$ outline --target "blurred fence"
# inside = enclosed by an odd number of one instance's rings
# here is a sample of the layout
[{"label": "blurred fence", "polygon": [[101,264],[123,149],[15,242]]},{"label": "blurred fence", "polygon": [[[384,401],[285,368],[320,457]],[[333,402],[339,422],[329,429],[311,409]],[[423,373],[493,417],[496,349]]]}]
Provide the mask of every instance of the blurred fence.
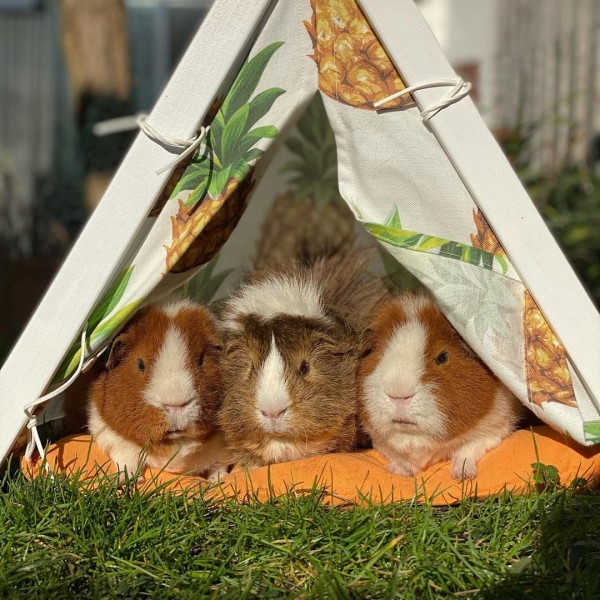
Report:
[{"label": "blurred fence", "polygon": [[600,97],[600,0],[501,0],[499,8],[500,37],[495,69],[497,80],[495,106],[495,119],[504,130],[519,130],[524,145],[522,159],[535,170],[549,169],[557,170],[569,165],[595,162],[600,159],[600,108],[598,104]]}]

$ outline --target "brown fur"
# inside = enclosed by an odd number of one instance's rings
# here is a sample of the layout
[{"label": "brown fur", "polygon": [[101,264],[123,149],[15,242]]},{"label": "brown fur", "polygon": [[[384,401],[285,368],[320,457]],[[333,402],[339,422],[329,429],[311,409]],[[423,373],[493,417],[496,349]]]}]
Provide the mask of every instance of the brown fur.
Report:
[{"label": "brown fur", "polygon": [[[269,352],[272,333],[283,359],[292,403],[291,407],[293,435],[285,439],[306,447],[306,455],[339,450],[349,450],[355,443],[357,427],[357,374],[360,345],[360,333],[369,321],[373,310],[386,296],[385,288],[379,279],[369,278],[365,273],[372,256],[371,250],[358,248],[332,250],[324,255],[298,255],[297,260],[270,270],[254,273],[248,278],[247,285],[251,286],[271,277],[315,282],[321,290],[326,319],[315,319],[286,315],[265,319],[258,315],[233,315],[225,305],[224,320],[237,320],[242,330],[229,334],[223,366],[225,397],[219,420],[229,445],[242,461],[251,464],[262,464],[261,451],[272,438],[260,428],[256,416],[257,376]],[[307,377],[300,376],[298,369],[304,359],[312,366]]]},{"label": "brown fur", "polygon": [[[429,297],[421,294],[428,299],[427,305],[419,311],[418,319],[427,327],[424,381],[435,384],[440,410],[447,415],[447,430],[445,439],[453,439],[467,432],[489,413],[500,382],[490,370],[469,347]],[[359,380],[362,381],[372,373],[380,361],[387,344],[398,327],[408,320],[404,302],[406,295],[402,295],[386,303],[377,310],[365,338],[362,357],[359,370]],[[361,422],[368,423],[369,417],[361,400],[359,410]],[[444,364],[436,365],[436,357],[443,351],[448,352],[448,361]],[[514,408],[521,407],[519,402]]]},{"label": "brown fur", "polygon": [[[358,363],[358,351],[355,333],[342,321],[332,326],[316,320],[282,315],[264,323],[251,316],[244,318],[244,332],[231,335],[227,342],[223,367],[223,379],[225,391],[225,400],[219,416],[219,421],[229,445],[237,454],[240,461],[252,464],[261,464],[260,449],[268,440],[256,421],[254,400],[260,367],[268,354],[272,333],[284,361],[291,399],[292,435],[287,440],[306,445],[306,455],[335,450],[344,451],[351,449],[355,436],[356,388],[356,374]],[[299,375],[299,365],[305,360],[309,362],[311,371],[305,376]]]},{"label": "brown fur", "polygon": [[374,249],[357,247],[337,251],[333,250],[325,255],[306,256],[269,270],[254,272],[247,279],[247,284],[253,284],[275,275],[284,278],[292,277],[303,281],[310,280],[317,281],[322,290],[325,307],[334,310],[339,316],[347,320],[358,331],[362,331],[368,324],[374,311],[389,295],[380,278],[368,275],[367,269],[374,255]]},{"label": "brown fur", "polygon": [[[114,341],[109,358],[91,388],[90,399],[97,407],[102,418],[117,434],[153,453],[169,455],[176,445],[167,436],[168,422],[163,411],[157,407],[149,405],[142,397],[144,387],[151,376],[155,358],[163,342],[169,324],[175,323],[184,336],[190,352],[187,358],[188,365],[194,376],[194,382],[202,402],[203,414],[202,420],[196,423],[193,431],[186,432],[187,436],[199,440],[207,439],[216,429],[216,414],[222,401],[222,385],[219,366],[222,344],[213,316],[204,307],[193,306],[181,310],[173,319],[154,307],[144,309],[138,313]],[[136,367],[137,358],[142,358],[146,366],[145,371],[141,373]]]}]

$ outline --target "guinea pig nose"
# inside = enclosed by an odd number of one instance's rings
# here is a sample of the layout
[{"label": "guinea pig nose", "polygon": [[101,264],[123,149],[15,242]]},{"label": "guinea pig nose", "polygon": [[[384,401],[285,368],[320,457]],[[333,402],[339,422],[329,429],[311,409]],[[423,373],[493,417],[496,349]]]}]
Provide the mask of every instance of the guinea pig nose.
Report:
[{"label": "guinea pig nose", "polygon": [[179,409],[184,408],[191,404],[193,401],[193,399],[191,399],[187,401],[182,403],[164,403],[163,405],[167,410],[172,411]]},{"label": "guinea pig nose", "polygon": [[414,396],[414,393],[409,395],[401,395],[391,394],[387,393],[388,397],[393,401],[401,403],[409,403]]},{"label": "guinea pig nose", "polygon": [[266,411],[261,409],[261,413],[264,417],[272,419],[276,419],[284,415],[287,411],[287,407],[279,411],[276,409],[270,411]]}]

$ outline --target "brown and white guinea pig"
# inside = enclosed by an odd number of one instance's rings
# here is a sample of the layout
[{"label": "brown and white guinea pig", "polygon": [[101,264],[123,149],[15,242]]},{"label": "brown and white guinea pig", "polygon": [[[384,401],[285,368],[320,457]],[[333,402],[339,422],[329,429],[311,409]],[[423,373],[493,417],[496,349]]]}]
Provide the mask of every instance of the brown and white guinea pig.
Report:
[{"label": "brown and white guinea pig", "polygon": [[129,477],[141,466],[159,467],[171,472],[202,474],[214,481],[227,471],[229,456],[217,424],[217,413],[222,400],[222,383],[219,364],[222,351],[222,341],[214,318],[206,308],[186,300],[179,300],[151,306],[141,310],[114,340],[107,359],[90,390],[88,427],[96,442]]},{"label": "brown and white guinea pig", "polygon": [[[360,340],[356,325],[370,308],[368,304],[381,299],[378,286],[364,280],[363,268],[368,259],[362,257],[359,251],[352,250],[340,255],[318,258],[310,264],[295,262],[284,267],[255,274],[225,303],[222,319],[226,340],[222,369],[225,395],[219,415],[219,422],[228,444],[239,461],[251,466],[294,460],[317,454],[350,450],[355,441],[357,405],[357,376]],[[366,300],[365,286],[371,290],[371,300]],[[339,281],[336,288],[334,274]]]},{"label": "brown and white guinea pig", "polygon": [[486,452],[495,447],[514,430],[523,409],[522,405],[469,348],[428,295],[421,293],[401,295],[385,303],[377,310],[367,335],[360,370],[360,420],[373,441],[373,446],[389,459],[389,470],[400,475],[413,476],[429,465],[447,459],[452,459],[451,474],[454,479],[473,478],[477,475],[477,463]]}]

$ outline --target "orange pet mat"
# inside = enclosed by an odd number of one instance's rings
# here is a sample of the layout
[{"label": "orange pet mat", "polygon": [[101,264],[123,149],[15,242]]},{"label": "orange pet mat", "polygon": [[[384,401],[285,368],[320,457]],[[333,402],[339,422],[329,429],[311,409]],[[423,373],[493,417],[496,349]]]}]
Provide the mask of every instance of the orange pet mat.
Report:
[{"label": "orange pet mat", "polygon": [[[376,450],[324,455],[254,469],[250,471],[238,466],[209,493],[230,498],[263,500],[294,490],[299,493],[316,485],[327,490],[323,498],[325,502],[335,504],[364,502],[366,498],[377,503],[414,499],[427,499],[437,505],[452,504],[466,496],[481,498],[500,493],[505,489],[520,494],[529,492],[533,478],[533,462],[556,467],[562,484],[566,485],[579,477],[596,481],[600,475],[600,449],[583,447],[546,426],[539,426],[528,430],[519,430],[480,460],[478,468],[479,476],[471,482],[458,483],[450,477],[450,463],[440,463],[429,468],[414,478],[397,476],[386,471],[387,460]],[[93,478],[100,470],[111,473],[115,471],[108,457],[85,434],[65,438],[49,448],[47,455],[48,463],[54,471],[73,472],[81,469],[85,477]],[[145,489],[164,485],[164,489],[191,494],[208,485],[201,477],[183,476],[147,469],[144,474],[145,480],[140,486]],[[23,469],[31,478],[38,473],[40,465],[23,463]]]}]

